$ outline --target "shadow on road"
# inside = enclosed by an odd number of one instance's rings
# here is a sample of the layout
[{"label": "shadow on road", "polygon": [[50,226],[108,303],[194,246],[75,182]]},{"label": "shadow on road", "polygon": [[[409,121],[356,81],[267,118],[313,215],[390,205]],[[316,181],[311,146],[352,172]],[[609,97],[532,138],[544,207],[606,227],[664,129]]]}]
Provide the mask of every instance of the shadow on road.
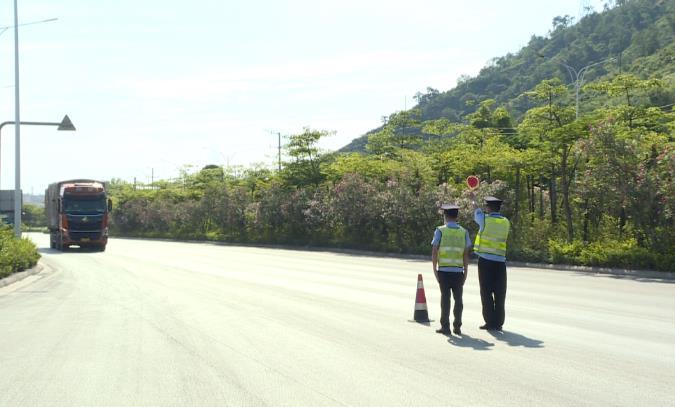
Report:
[{"label": "shadow on road", "polygon": [[38,253],[43,254],[57,255],[75,253],[100,253],[100,251],[94,248],[88,248],[72,247],[67,249],[61,250],[54,249],[43,247],[37,249]]},{"label": "shadow on road", "polygon": [[515,333],[507,331],[489,331],[487,332],[495,338],[495,339],[506,343],[510,346],[520,346],[530,348],[544,348],[544,342],[540,340],[529,338],[525,336]]},{"label": "shadow on road", "polygon": [[52,255],[56,254],[56,255],[64,253],[60,251],[55,249],[47,248],[42,248],[42,247],[37,249],[38,253],[43,254],[48,254]]},{"label": "shadow on road", "polygon": [[475,350],[483,351],[490,350],[490,348],[494,346],[494,344],[478,338],[474,338],[468,335],[464,334],[460,336],[448,336],[448,343],[459,347],[472,348]]},{"label": "shadow on road", "polygon": [[415,323],[421,325],[423,325],[429,327],[431,326],[431,322],[434,322],[434,320],[431,320],[424,322],[412,320],[408,320],[408,322]]}]

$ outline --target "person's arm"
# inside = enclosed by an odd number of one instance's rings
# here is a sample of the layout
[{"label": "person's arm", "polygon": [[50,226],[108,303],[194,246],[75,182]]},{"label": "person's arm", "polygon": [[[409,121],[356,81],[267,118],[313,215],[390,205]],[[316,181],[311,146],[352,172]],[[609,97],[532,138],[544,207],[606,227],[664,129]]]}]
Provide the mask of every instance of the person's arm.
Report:
[{"label": "person's arm", "polygon": [[439,246],[435,245],[432,248],[432,265],[434,274],[437,281],[438,282],[439,282],[438,269],[437,264],[438,266],[438,258]]},{"label": "person's arm", "polygon": [[469,196],[471,204],[471,210],[474,211],[478,208],[478,204],[476,202],[475,191],[471,191],[469,194]]},{"label": "person's arm", "polygon": [[481,208],[476,208],[474,211],[474,221],[479,227],[479,233],[480,231],[481,233],[484,228],[485,220],[485,214]]},{"label": "person's arm", "polygon": [[466,247],[464,251],[463,261],[464,265],[464,273],[462,285],[463,284],[465,283],[468,276],[470,252],[470,247]]},{"label": "person's arm", "polygon": [[474,222],[478,224],[479,228],[479,231],[482,231],[484,224],[484,213],[482,209],[478,205],[475,199],[475,192],[471,191],[469,195],[471,201],[471,205],[472,209]]}]

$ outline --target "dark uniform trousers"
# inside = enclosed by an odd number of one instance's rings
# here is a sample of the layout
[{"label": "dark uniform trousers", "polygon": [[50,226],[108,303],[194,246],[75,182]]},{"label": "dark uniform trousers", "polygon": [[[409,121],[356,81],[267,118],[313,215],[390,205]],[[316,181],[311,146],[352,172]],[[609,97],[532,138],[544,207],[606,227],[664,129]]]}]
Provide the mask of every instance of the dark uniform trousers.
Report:
[{"label": "dark uniform trousers", "polygon": [[457,328],[461,327],[462,323],[463,299],[462,301],[464,273],[460,272],[448,272],[438,271],[439,279],[439,284],[441,292],[441,315],[440,322],[443,329],[449,329],[450,298],[450,291],[455,301],[453,311],[454,317],[453,326]]},{"label": "dark uniform trousers", "polygon": [[505,316],[505,300],[507,285],[506,264],[503,262],[492,261],[479,257],[478,264],[478,272],[482,309],[482,313],[485,323],[490,327],[498,328],[504,324]]}]

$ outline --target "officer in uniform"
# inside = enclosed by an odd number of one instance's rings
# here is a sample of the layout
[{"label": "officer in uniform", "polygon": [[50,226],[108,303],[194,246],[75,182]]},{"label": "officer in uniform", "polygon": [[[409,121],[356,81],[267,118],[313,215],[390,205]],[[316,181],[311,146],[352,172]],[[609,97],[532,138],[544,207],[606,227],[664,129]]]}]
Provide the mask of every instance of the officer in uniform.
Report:
[{"label": "officer in uniform", "polygon": [[469,255],[471,247],[471,241],[467,230],[457,224],[459,206],[452,204],[445,204],[441,206],[445,224],[436,228],[432,242],[432,267],[441,291],[441,315],[440,322],[442,327],[435,332],[450,335],[449,317],[450,309],[450,295],[451,291],[455,302],[453,310],[454,318],[452,332],[461,336],[463,302],[462,298],[463,292],[463,286],[466,280],[468,271]]},{"label": "officer in uniform", "polygon": [[510,221],[499,213],[503,200],[491,196],[485,197],[486,207],[485,211],[477,207],[474,212],[474,220],[480,227],[474,243],[474,250],[479,257],[478,262],[478,273],[483,316],[485,323],[479,329],[496,330],[501,331],[505,318],[505,300],[507,284],[506,263],[506,243],[510,228]]}]

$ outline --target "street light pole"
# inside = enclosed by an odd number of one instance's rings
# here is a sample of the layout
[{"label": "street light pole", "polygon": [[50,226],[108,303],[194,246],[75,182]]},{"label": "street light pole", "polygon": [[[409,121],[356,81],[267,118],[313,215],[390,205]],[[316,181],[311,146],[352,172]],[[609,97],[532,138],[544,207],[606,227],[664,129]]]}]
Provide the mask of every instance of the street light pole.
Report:
[{"label": "street light pole", "polygon": [[[19,161],[20,155],[19,140],[17,136],[15,151],[16,158],[15,173],[14,216],[14,231],[17,238],[21,237],[21,214],[22,204],[21,206],[22,197],[20,185],[20,165]],[[61,122],[43,122],[25,121],[21,122],[15,121],[7,121],[0,124],[0,140],[1,138],[1,132],[3,127],[10,124],[15,125],[15,129],[18,129],[22,125],[51,126],[57,126],[57,130],[62,131],[75,131],[76,129],[67,115],[66,114]]]},{"label": "street light pole", "polygon": [[15,89],[15,174],[14,219],[14,231],[17,238],[21,238],[21,217],[22,201],[20,181],[20,129],[21,125],[20,116],[19,68],[18,27],[18,15],[17,0],[14,0],[14,35]]},{"label": "street light pole", "polygon": [[578,119],[579,117],[579,99],[580,89],[583,84],[585,74],[588,70],[590,68],[608,61],[614,60],[616,58],[611,57],[585,66],[578,70],[578,71],[573,67],[563,62],[557,61],[553,61],[565,67],[567,70],[571,80],[574,84],[575,90],[575,118]]},{"label": "street light pole", "polygon": [[11,28],[15,28],[18,26],[22,26],[38,24],[56,21],[59,19],[57,18],[51,18],[47,19],[19,24],[17,26],[16,21],[14,26],[6,26],[0,27],[0,35],[4,34],[4,32],[5,32]]}]

